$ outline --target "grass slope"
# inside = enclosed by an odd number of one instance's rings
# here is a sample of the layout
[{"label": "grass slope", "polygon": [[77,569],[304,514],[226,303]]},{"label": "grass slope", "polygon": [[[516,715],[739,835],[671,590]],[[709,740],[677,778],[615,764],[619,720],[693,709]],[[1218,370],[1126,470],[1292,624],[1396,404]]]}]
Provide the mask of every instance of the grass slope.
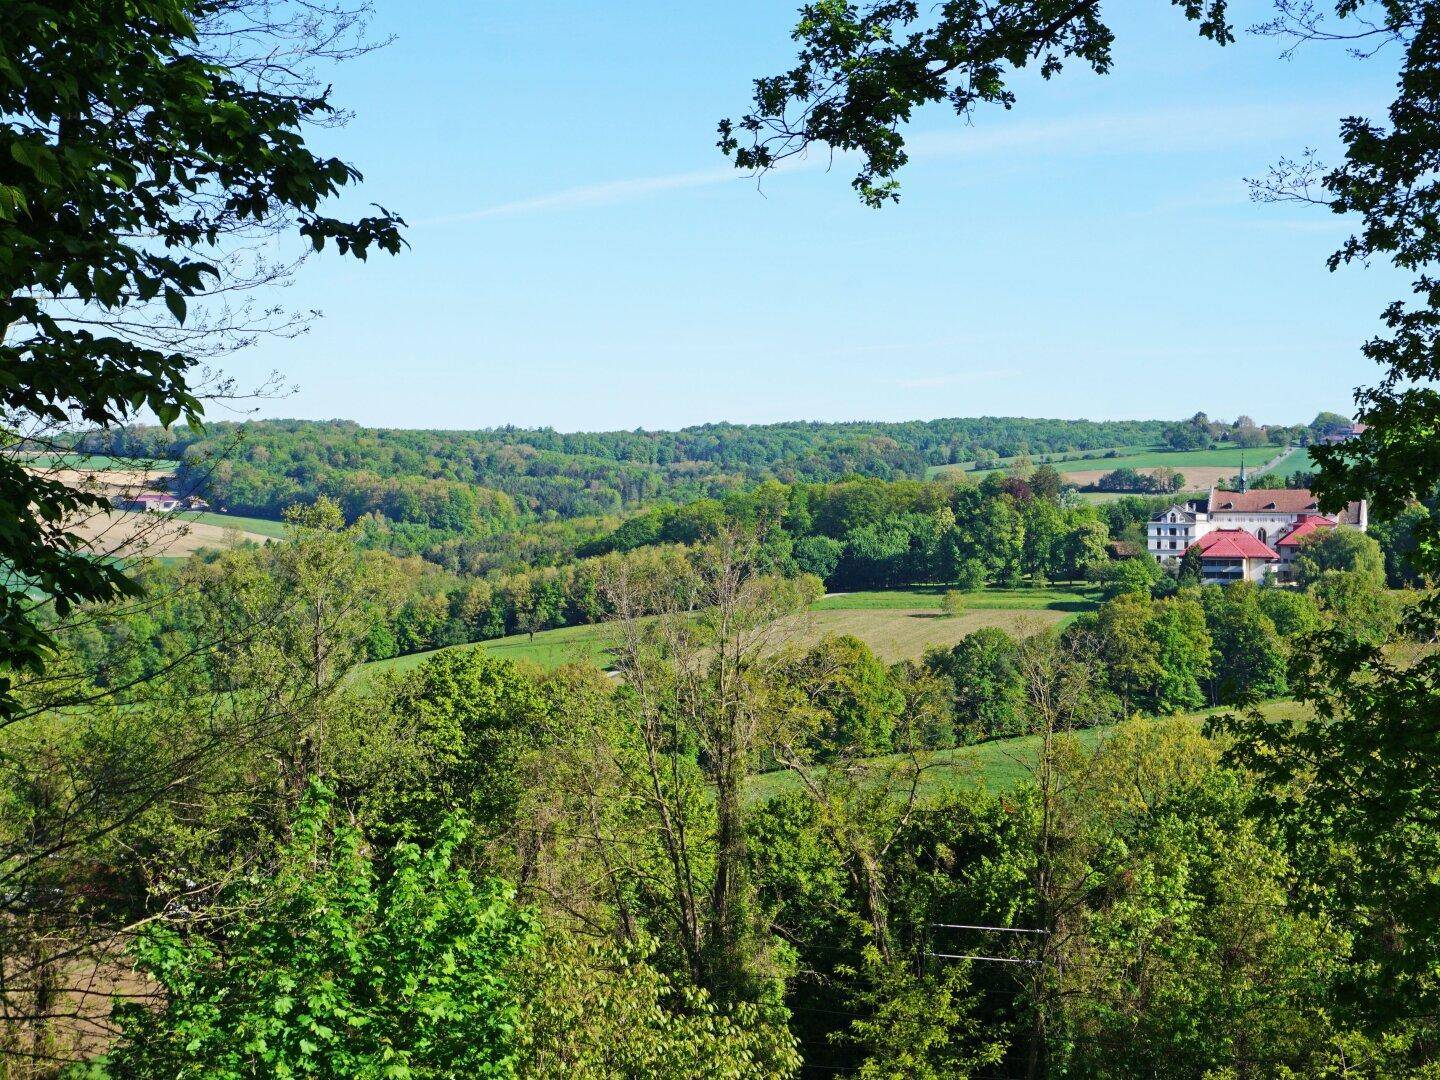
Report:
[{"label": "grass slope", "polygon": [[177,461],[160,459],[152,460],[120,458],[103,455],[76,454],[37,454],[26,457],[24,463],[35,469],[78,469],[90,471],[146,471],[159,474],[173,472],[178,465]]},{"label": "grass slope", "polygon": [[[998,739],[976,745],[935,752],[924,759],[934,765],[921,784],[921,795],[938,795],[955,786],[983,786],[993,791],[1008,790],[1026,778],[1037,759],[1040,743],[1038,735],[1004,739]],[[761,801],[797,789],[800,780],[787,770],[758,774],[751,779],[750,799]],[[1272,719],[1292,719],[1305,715],[1305,707],[1295,702],[1277,701],[1262,705],[1260,710]],[[1079,730],[1073,734],[1082,747],[1093,749],[1105,739],[1112,728],[1106,726]],[[1168,718],[1166,722],[1200,727],[1206,718],[1227,710],[1212,709]],[[884,764],[889,759],[879,758],[877,764]]]},{"label": "grass slope", "polygon": [[[1186,468],[1224,469],[1238,471],[1242,458],[1258,473],[1282,452],[1276,447],[1243,448],[1225,446],[1207,450],[1175,451],[1160,447],[1120,447],[1116,457],[1105,457],[1107,450],[1078,452],[1062,455],[1049,455],[1048,460],[1063,475],[1082,473],[1105,473],[1122,467],[1140,470],[1166,467],[1182,471]],[[931,477],[949,472],[973,472],[977,477],[1003,470],[1023,458],[1008,458],[982,466],[971,463],[933,467],[926,471]],[[1271,466],[1288,472],[1304,467],[1304,450],[1292,452]],[[1047,459],[1043,456],[1028,459],[1037,464]]]},{"label": "grass slope", "polygon": [[1182,470],[1188,466],[1238,468],[1243,458],[1253,467],[1276,456],[1281,451],[1273,447],[1245,449],[1227,446],[1206,450],[1176,451],[1157,448],[1101,460],[1065,463],[1055,466],[1060,473],[1087,471],[1098,469],[1109,471],[1119,468],[1141,469],[1167,467]]},{"label": "grass slope", "polygon": [[[1095,592],[1088,589],[986,589],[968,593],[969,608],[956,618],[940,615],[941,586],[928,586],[901,590],[833,594],[819,601],[810,612],[792,619],[790,640],[803,647],[829,635],[852,635],[865,642],[886,662],[919,658],[929,646],[951,646],[981,626],[997,626],[1016,634],[1063,622],[1096,605]],[[542,631],[532,637],[522,634],[452,648],[479,648],[515,661],[528,661],[548,670],[568,663],[592,663],[603,668],[611,667],[616,628],[608,623]],[[364,671],[408,670],[434,653],[430,650],[366,664]]]},{"label": "grass slope", "polygon": [[[1097,603],[1098,591],[1089,586],[1070,587],[1052,586],[1045,588],[989,588],[966,593],[967,610],[1035,610],[1080,611],[1092,609]],[[940,609],[942,598],[949,588],[943,584],[900,589],[831,593],[815,604],[812,611],[870,609]]]},{"label": "grass slope", "polygon": [[[531,662],[547,670],[571,663],[593,663],[603,668],[611,666],[611,657],[608,651],[615,639],[615,628],[607,623],[554,629],[537,633],[532,639],[527,635],[521,634],[470,644],[451,646],[456,649],[482,649],[497,656],[519,662]],[[441,650],[432,650],[373,662],[363,666],[362,672],[401,671],[411,669]]]},{"label": "grass slope", "polygon": [[1096,462],[1104,460],[1104,455],[1114,450],[1121,453],[1144,452],[1152,448],[1140,445],[1029,455],[1018,455],[998,458],[982,465],[975,461],[971,461],[927,467],[926,478],[957,472],[976,472],[985,473],[1009,467],[1021,461],[1029,461],[1035,464],[1046,463],[1054,464],[1062,472],[1061,464],[1088,461]]},{"label": "grass slope", "polygon": [[268,519],[223,513],[196,511],[177,512],[176,516],[202,524],[211,525],[222,529],[233,528],[265,537],[280,539],[287,537],[289,527],[283,522]]},{"label": "grass slope", "polygon": [[1315,467],[1314,462],[1310,459],[1308,448],[1296,447],[1282,458],[1263,471],[1269,473],[1275,473],[1281,476],[1286,476],[1298,471],[1308,472],[1313,471]]}]

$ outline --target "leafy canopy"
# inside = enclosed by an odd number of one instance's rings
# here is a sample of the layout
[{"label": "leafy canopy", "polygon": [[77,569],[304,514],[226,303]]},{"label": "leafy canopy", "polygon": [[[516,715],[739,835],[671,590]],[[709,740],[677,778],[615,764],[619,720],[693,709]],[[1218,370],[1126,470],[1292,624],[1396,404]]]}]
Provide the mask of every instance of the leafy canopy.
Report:
[{"label": "leafy canopy", "polygon": [[357,829],[337,822],[327,791],[313,784],[293,824],[293,837],[270,881],[257,876],[232,889],[218,910],[233,913],[208,936],[155,923],[143,933],[135,953],[142,968],[163,987],[167,1004],[157,1013],[134,1003],[116,1008],[122,1040],[100,1066],[101,1075],[115,1078],[368,1077],[407,1080],[512,1076],[517,1005],[504,972],[529,946],[534,935],[530,917],[511,903],[509,890],[500,882],[475,883],[453,860],[466,828],[458,819],[447,819],[431,848],[401,842],[380,864]]},{"label": "leafy canopy", "polygon": [[[351,165],[310,152],[301,132],[333,111],[326,93],[273,85],[207,57],[198,27],[226,17],[228,0],[29,0],[6,5],[4,34],[0,38],[0,329],[0,446],[14,447],[19,431],[79,423],[102,428],[118,425],[147,409],[167,425],[182,419],[197,425],[204,407],[193,381],[196,338],[165,333],[186,324],[192,301],[221,285],[226,246],[269,225],[293,226],[319,250],[328,242],[363,260],[371,247],[398,253],[400,220],[386,212],[351,223],[321,214],[320,203],[361,178]],[[102,498],[28,471],[22,455],[0,455],[0,565],[6,570],[0,600],[0,715],[10,711],[8,670],[40,669],[51,643],[35,621],[36,596],[52,600],[62,617],[74,603],[135,592],[121,566],[91,558],[67,523],[78,511],[103,509]]]},{"label": "leafy canopy", "polygon": [[[909,161],[901,128],[920,106],[944,102],[962,116],[987,103],[1010,109],[1016,97],[1006,82],[1014,72],[1034,66],[1048,80],[1074,60],[1102,74],[1111,68],[1113,33],[1100,17],[1099,0],[1009,0],[996,4],[972,0],[949,0],[935,7],[902,0],[858,4],[843,0],[818,0],[803,7],[793,37],[800,44],[796,64],[783,74],[755,79],[752,109],[737,122],[727,119],[719,124],[719,146],[742,169],[762,172],[818,144],[833,152],[857,152],[861,164],[851,184],[868,205],[878,207],[900,198],[896,174]],[[1198,21],[1202,35],[1224,45],[1232,39],[1224,0],[1174,0],[1189,19]]]}]

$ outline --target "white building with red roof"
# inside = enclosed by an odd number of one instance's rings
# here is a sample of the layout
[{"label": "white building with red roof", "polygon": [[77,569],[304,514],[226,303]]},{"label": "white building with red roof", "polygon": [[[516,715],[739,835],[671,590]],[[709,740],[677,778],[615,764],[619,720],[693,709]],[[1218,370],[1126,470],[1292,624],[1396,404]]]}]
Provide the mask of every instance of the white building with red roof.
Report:
[{"label": "white building with red roof", "polygon": [[1278,567],[1280,556],[1276,551],[1247,531],[1240,528],[1211,529],[1192,546],[1198,554],[1201,565],[1201,578],[1204,583],[1227,584],[1239,581],[1263,582],[1267,574]]},{"label": "white building with red roof", "polygon": [[[1271,570],[1279,581],[1289,580],[1291,565],[1305,536],[1323,528],[1343,526],[1366,530],[1368,521],[1365,501],[1352,502],[1338,516],[1321,515],[1316,497],[1307,489],[1260,489],[1236,491],[1212,488],[1207,499],[1173,505],[1151,519],[1147,526],[1147,551],[1164,564],[1176,564],[1189,549],[1217,533],[1230,542],[1212,559],[1215,574],[1204,573],[1205,581],[1260,580]],[[1239,531],[1258,543],[1252,545],[1234,536]],[[1201,547],[1202,567],[1211,548]]]}]

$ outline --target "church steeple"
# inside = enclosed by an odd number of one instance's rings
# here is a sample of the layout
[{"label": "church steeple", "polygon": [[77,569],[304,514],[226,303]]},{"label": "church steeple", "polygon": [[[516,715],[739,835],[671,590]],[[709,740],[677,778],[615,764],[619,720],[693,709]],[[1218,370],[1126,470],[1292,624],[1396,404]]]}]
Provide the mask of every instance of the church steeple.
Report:
[{"label": "church steeple", "polygon": [[1248,491],[1248,484],[1243,455],[1242,453],[1240,464],[1239,481],[1239,491],[1243,493]]}]

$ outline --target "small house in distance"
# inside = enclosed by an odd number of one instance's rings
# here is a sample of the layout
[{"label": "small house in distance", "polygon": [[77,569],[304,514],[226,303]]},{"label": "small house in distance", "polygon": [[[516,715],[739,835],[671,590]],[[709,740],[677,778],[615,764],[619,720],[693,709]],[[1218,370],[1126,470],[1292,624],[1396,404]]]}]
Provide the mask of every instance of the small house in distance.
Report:
[{"label": "small house in distance", "polygon": [[182,500],[172,493],[158,490],[145,490],[114,499],[113,504],[119,509],[147,512],[171,512],[182,505]]},{"label": "small house in distance", "polygon": [[1200,554],[1203,582],[1223,583],[1242,579],[1260,581],[1272,572],[1278,582],[1291,580],[1291,567],[1304,537],[1321,528],[1347,527],[1365,530],[1368,523],[1365,501],[1352,502],[1337,516],[1321,515],[1315,496],[1307,489],[1218,490],[1213,488],[1207,498],[1174,505],[1152,518],[1147,527],[1147,550],[1163,564],[1174,565],[1193,547]]},{"label": "small house in distance", "polygon": [[1350,440],[1359,436],[1368,430],[1368,425],[1362,422],[1353,422],[1337,428],[1321,437],[1320,442],[1327,444],[1339,444]]}]

